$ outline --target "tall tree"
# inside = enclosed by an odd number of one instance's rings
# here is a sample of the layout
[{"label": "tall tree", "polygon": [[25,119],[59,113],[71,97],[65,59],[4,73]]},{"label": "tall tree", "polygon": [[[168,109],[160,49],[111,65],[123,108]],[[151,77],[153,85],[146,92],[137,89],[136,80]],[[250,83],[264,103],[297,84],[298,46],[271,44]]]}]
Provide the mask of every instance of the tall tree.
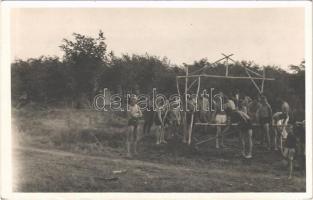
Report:
[{"label": "tall tree", "polygon": [[71,90],[71,95],[72,99],[80,101],[80,99],[86,97],[90,102],[93,96],[98,89],[99,78],[101,73],[107,68],[108,61],[107,50],[107,46],[105,42],[105,38],[103,32],[100,30],[97,38],[95,38],[83,35],[77,33],[73,33],[74,40],[63,39],[63,43],[60,47],[64,52],[63,60],[68,69],[70,73],[68,86]]}]

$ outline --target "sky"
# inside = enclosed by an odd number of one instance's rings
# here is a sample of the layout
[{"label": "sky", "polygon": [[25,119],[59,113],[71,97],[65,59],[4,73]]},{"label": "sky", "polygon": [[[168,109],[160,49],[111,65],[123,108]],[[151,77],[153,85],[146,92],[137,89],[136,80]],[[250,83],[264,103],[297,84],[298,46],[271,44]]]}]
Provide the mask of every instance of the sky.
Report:
[{"label": "sky", "polygon": [[210,63],[222,57],[221,53],[229,54],[234,53],[233,60],[248,60],[260,65],[275,65],[286,69],[290,64],[299,64],[304,58],[304,8],[298,8],[165,8],[35,8],[13,8],[11,14],[11,60],[33,58],[41,55],[62,57],[63,53],[59,47],[62,43],[63,38],[72,39],[73,32],[95,37],[101,28],[104,33],[109,51],[114,51],[115,55],[128,54],[148,54],[162,57],[166,56],[173,64],[181,65],[183,63],[191,64],[196,60],[207,58]]}]

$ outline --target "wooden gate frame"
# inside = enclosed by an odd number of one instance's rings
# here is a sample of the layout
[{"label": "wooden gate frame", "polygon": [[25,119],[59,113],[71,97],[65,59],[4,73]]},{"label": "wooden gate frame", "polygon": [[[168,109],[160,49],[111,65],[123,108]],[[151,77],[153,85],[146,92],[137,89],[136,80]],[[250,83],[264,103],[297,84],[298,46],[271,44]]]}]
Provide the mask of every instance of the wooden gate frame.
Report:
[{"label": "wooden gate frame", "polygon": [[[187,131],[188,135],[188,143],[190,146],[191,142],[191,137],[192,133],[194,116],[194,112],[192,113],[191,118],[190,124],[188,127],[186,118],[187,114],[186,112],[187,108],[187,103],[188,99],[187,98],[188,90],[190,90],[195,83],[197,83],[196,100],[196,106],[198,102],[198,100],[200,87],[201,83],[201,79],[202,77],[207,78],[230,79],[241,80],[245,80],[247,79],[251,81],[257,90],[259,94],[262,94],[264,90],[264,84],[265,80],[267,80],[272,81],[276,79],[270,78],[266,78],[265,73],[265,69],[263,66],[263,74],[260,74],[246,67],[242,67],[246,70],[245,71],[248,76],[244,77],[245,76],[230,76],[229,73],[229,68],[228,64],[229,60],[235,63],[237,61],[235,61],[230,57],[234,55],[235,54],[231,54],[227,55],[223,53],[222,54],[223,58],[220,59],[209,65],[213,65],[218,63],[224,60],[226,64],[226,70],[225,75],[216,75],[206,74],[202,71],[210,66],[206,65],[201,68],[190,73],[189,72],[188,66],[186,66],[185,76],[176,76],[176,83],[178,95],[181,97],[181,94],[179,84],[179,80],[184,78],[185,82],[184,95],[185,109],[183,109],[183,122],[185,134],[184,132],[184,138]],[[261,87],[260,87],[256,84],[255,80],[262,80]],[[188,87],[189,78],[190,80],[192,78],[197,78],[192,82],[191,82]],[[256,76],[252,76],[253,73]]]}]

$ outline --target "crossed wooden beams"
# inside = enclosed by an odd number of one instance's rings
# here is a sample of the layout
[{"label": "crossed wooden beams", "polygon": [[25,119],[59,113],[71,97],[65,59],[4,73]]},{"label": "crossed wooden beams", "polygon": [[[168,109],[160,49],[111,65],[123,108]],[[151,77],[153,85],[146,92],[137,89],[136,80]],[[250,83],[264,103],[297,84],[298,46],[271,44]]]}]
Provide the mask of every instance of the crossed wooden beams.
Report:
[{"label": "crossed wooden beams", "polygon": [[[213,65],[222,61],[225,60],[226,67],[226,71],[224,76],[222,75],[215,75],[205,74],[204,71],[208,66],[207,64],[203,67],[190,73],[187,65],[186,70],[186,75],[184,76],[177,76],[176,79],[177,90],[180,97],[181,94],[179,84],[179,79],[185,79],[185,83],[184,100],[186,108],[187,106],[187,94],[188,92],[197,81],[198,84],[196,94],[196,104],[198,100],[198,99],[201,81],[201,77],[213,78],[230,79],[237,79],[242,80],[247,79],[251,80],[251,81],[256,88],[260,95],[261,93],[262,95],[264,88],[264,84],[265,80],[275,80],[272,78],[266,78],[265,75],[265,68],[263,68],[263,74],[260,74],[244,66],[245,71],[248,76],[247,77],[239,76],[231,76],[229,75],[229,71],[228,64],[229,60],[235,63],[235,61],[230,57],[234,55],[235,54],[231,54],[227,55],[223,53],[222,54],[223,58],[222,58],[218,60],[211,64]],[[191,117],[191,121],[187,131],[188,135],[188,144],[192,143],[191,142],[191,137],[193,126],[194,113],[192,113]],[[260,88],[255,81],[256,80],[262,80],[262,83]],[[190,84],[188,84],[189,78],[197,78]],[[186,112],[184,112],[184,123],[186,126]],[[253,74],[254,76],[250,75]]]},{"label": "crossed wooden beams", "polygon": [[[231,54],[227,55],[223,53],[222,52],[223,58],[219,59],[210,65],[213,65],[222,61],[225,60],[226,66],[226,70],[225,75],[212,75],[204,73],[204,70],[210,66],[206,65],[199,69],[192,72],[188,73],[188,67],[187,67],[185,76],[177,76],[177,79],[185,78],[186,79],[191,78],[195,78],[204,77],[211,78],[232,79],[240,79],[242,80],[247,79],[251,80],[251,81],[259,93],[260,94],[262,94],[264,90],[264,84],[265,80],[270,80],[268,81],[276,80],[272,78],[266,78],[265,73],[265,68],[263,68],[263,74],[261,74],[246,67],[244,67],[245,71],[248,76],[244,77],[245,76],[231,76],[229,75],[229,71],[228,62],[231,61],[235,63],[237,61],[235,61],[230,57],[234,55],[235,54]],[[197,78],[195,80],[191,82],[189,86],[187,86],[187,90],[190,90],[193,85],[197,82],[199,82]],[[255,81],[256,80],[262,80],[261,86],[259,87]],[[254,76],[251,75],[253,74]],[[178,84],[178,79],[177,82]]]}]

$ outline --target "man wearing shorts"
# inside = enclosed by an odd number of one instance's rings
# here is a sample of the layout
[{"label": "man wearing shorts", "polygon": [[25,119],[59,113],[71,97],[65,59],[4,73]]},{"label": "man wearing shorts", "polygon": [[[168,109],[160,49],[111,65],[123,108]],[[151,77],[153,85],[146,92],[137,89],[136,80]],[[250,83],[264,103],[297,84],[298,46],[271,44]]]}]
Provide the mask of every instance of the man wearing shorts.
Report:
[{"label": "man wearing shorts", "polygon": [[[250,117],[245,113],[241,111],[235,109],[235,105],[233,101],[229,100],[225,95],[225,101],[224,108],[228,118],[228,123],[230,124],[234,123],[238,125],[239,131],[239,135],[242,147],[242,151],[241,152],[242,156],[248,159],[252,158],[252,150],[253,146],[252,137],[252,125]],[[246,153],[246,144],[245,139],[248,138],[248,143],[249,147],[248,149],[248,153]]]},{"label": "man wearing shorts", "polygon": [[127,157],[131,157],[132,155],[132,150],[134,154],[137,154],[137,143],[139,139],[138,134],[138,128],[139,120],[142,116],[142,112],[141,112],[140,108],[137,103],[137,98],[134,94],[130,99],[130,104],[127,112],[128,118],[128,123],[127,142]]},{"label": "man wearing shorts", "polygon": [[286,128],[288,124],[289,118],[290,117],[282,112],[277,112],[273,115],[272,119],[272,123],[274,132],[274,148],[276,152],[278,149],[278,143],[280,146],[281,152],[282,150],[282,146],[283,140],[287,138],[287,133]]},{"label": "man wearing shorts", "polygon": [[270,135],[269,126],[272,120],[272,111],[271,107],[267,101],[266,97],[265,96],[261,96],[261,101],[258,108],[256,115],[261,127],[261,130],[264,131],[264,139],[266,136],[267,144],[267,149],[270,150],[271,144],[270,139]]},{"label": "man wearing shorts", "polygon": [[154,118],[154,124],[155,124],[157,128],[156,135],[156,144],[158,145],[162,143],[166,144],[167,143],[165,140],[165,121],[167,116],[169,103],[166,101],[164,105],[160,105],[158,104],[162,101],[157,101],[156,111],[156,115]]},{"label": "man wearing shorts", "polygon": [[289,129],[287,138],[285,146],[283,152],[283,156],[288,160],[289,170],[289,175],[288,179],[291,179],[293,174],[293,163],[296,152],[297,140],[295,135],[294,134],[291,127],[291,129]]},{"label": "man wearing shorts", "polygon": [[[213,101],[214,105],[215,118],[216,128],[216,148],[219,149],[221,144],[222,147],[224,147],[224,139],[222,131],[222,127],[224,123],[226,125],[227,120],[227,116],[225,111],[224,110],[224,106],[222,100],[222,92],[221,94],[220,92],[220,97],[221,99],[217,100],[218,101]],[[221,143],[220,145],[219,139],[221,136]]]},{"label": "man wearing shorts", "polygon": [[199,116],[200,114],[199,119],[200,117],[199,121],[205,123],[209,122],[210,120],[210,114],[211,116],[210,109],[210,105],[208,97],[202,94],[199,99],[199,102],[198,102],[200,110],[199,111]]},{"label": "man wearing shorts", "polygon": [[[242,145],[242,154],[245,158],[249,159],[252,158],[253,145],[252,136],[252,125],[250,117],[245,113],[241,111],[237,110],[233,110],[228,107],[224,109],[230,118],[230,122],[238,124],[239,132],[240,130],[239,134]],[[246,152],[246,144],[245,139],[248,138],[248,143],[249,147],[248,148],[248,152]]]}]

